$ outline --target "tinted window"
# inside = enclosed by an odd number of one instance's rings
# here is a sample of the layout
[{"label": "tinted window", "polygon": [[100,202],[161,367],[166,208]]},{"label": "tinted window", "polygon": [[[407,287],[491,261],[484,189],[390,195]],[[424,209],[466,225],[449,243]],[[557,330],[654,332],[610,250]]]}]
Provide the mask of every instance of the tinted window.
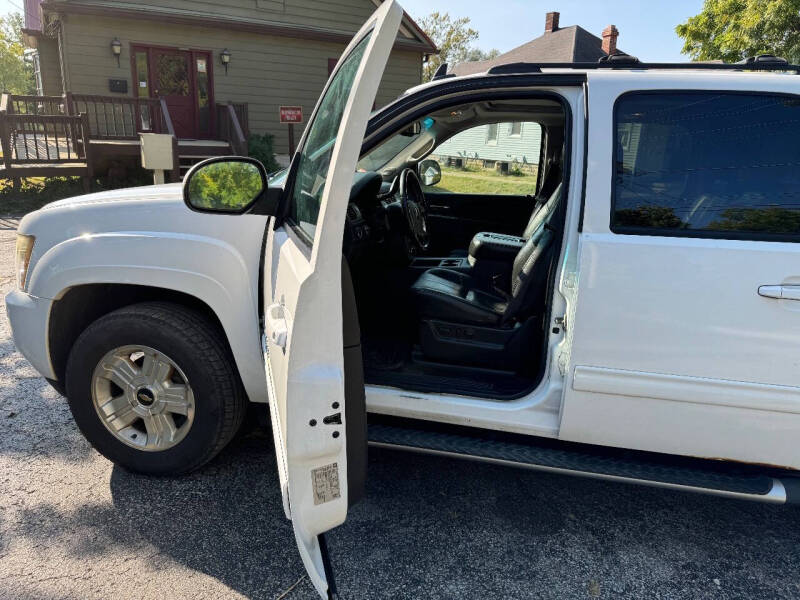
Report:
[{"label": "tinted window", "polygon": [[318,110],[309,126],[309,130],[301,152],[290,206],[290,217],[307,237],[313,240],[334,147],[345,108],[350,96],[351,89],[365,53],[371,34],[363,39],[353,50],[333,77],[321,100]]},{"label": "tinted window", "polygon": [[774,239],[776,235],[800,235],[800,100],[785,96],[756,94],[714,93],[638,93],[624,96],[616,104],[615,177],[612,224],[615,231],[631,233],[725,237],[741,236]]}]

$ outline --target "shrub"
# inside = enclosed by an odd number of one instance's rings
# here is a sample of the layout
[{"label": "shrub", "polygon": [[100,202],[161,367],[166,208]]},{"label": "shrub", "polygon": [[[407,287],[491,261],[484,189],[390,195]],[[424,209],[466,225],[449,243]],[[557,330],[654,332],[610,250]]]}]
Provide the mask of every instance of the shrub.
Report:
[{"label": "shrub", "polygon": [[274,149],[274,136],[267,134],[250,134],[248,141],[248,152],[249,156],[258,160],[264,165],[268,173],[272,173],[281,169],[275,158]]}]

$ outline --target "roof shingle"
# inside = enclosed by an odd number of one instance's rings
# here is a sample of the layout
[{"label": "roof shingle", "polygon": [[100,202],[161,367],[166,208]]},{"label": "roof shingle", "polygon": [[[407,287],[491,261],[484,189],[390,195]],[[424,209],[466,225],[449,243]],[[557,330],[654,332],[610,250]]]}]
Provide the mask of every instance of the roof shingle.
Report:
[{"label": "roof shingle", "polygon": [[[519,62],[538,63],[561,62],[594,62],[607,55],[602,49],[602,39],[594,35],[578,25],[574,25],[549,32],[493,59],[481,61],[467,62],[457,64],[449,71],[459,76],[484,72],[494,66]],[[617,53],[625,54],[620,49]]]}]

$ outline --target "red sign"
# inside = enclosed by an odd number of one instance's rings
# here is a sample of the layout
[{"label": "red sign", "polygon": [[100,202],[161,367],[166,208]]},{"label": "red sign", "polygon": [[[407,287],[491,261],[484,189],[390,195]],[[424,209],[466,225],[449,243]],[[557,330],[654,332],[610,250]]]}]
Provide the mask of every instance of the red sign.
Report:
[{"label": "red sign", "polygon": [[303,121],[302,106],[280,106],[279,110],[280,116],[280,123],[302,123]]}]

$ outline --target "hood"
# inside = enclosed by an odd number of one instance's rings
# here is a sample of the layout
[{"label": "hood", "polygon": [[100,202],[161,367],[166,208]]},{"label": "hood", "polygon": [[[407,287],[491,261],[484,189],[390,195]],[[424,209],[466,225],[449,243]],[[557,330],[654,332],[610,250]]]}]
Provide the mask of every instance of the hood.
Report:
[{"label": "hood", "polygon": [[52,202],[40,210],[45,211],[67,207],[74,207],[79,205],[100,204],[124,201],[165,201],[176,200],[183,203],[182,192],[182,183],[166,184],[117,189],[83,195]]},{"label": "hood", "polygon": [[180,232],[195,226],[192,211],[184,204],[181,183],[111,190],[57,201],[27,215],[21,221],[18,229],[20,233],[33,235],[37,238],[34,254],[60,242],[73,237],[124,231]]}]

